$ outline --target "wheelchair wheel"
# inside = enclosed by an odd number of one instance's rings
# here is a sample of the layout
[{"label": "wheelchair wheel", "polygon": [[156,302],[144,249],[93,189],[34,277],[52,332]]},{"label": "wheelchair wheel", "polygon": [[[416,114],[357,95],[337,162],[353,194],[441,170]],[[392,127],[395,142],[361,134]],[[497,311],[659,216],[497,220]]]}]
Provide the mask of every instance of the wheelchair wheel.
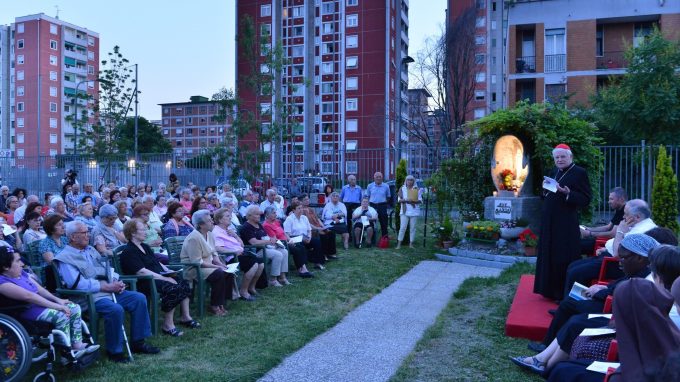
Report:
[{"label": "wheelchair wheel", "polygon": [[4,381],[21,381],[30,368],[32,361],[32,345],[30,337],[23,326],[13,318],[0,313],[0,379]]},{"label": "wheelchair wheel", "polygon": [[55,378],[54,374],[49,374],[45,372],[40,372],[33,380],[33,382],[56,382],[56,378]]}]

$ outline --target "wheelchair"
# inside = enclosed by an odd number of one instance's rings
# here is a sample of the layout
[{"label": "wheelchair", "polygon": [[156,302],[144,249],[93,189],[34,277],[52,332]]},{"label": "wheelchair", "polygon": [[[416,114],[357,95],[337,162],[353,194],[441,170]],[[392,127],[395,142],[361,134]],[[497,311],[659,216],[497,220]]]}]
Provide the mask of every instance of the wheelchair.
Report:
[{"label": "wheelchair", "polygon": [[[12,305],[5,304],[6,299],[2,298],[0,305],[0,381],[21,381],[29,370],[33,362],[46,362],[43,370],[34,377],[33,382],[57,381],[53,371],[54,364],[58,362],[63,366],[75,371],[81,370],[93,363],[99,358],[99,349],[92,352],[85,352],[78,357],[71,348],[70,339],[64,332],[54,329],[50,323],[22,319],[19,315],[26,305],[19,303]],[[94,344],[86,323],[82,320],[82,327],[83,343]]]}]

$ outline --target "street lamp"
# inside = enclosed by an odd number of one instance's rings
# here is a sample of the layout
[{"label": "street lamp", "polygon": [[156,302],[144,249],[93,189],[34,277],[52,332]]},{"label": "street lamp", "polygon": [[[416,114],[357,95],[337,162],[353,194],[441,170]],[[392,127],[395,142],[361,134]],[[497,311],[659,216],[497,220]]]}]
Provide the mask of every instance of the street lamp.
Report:
[{"label": "street lamp", "polygon": [[398,165],[401,158],[401,144],[402,122],[402,118],[401,114],[402,110],[402,100],[401,96],[402,88],[401,82],[402,68],[404,67],[408,68],[407,65],[416,61],[412,57],[406,56],[401,59],[399,69],[398,88],[396,117],[397,121],[396,132],[396,141],[395,170]]}]

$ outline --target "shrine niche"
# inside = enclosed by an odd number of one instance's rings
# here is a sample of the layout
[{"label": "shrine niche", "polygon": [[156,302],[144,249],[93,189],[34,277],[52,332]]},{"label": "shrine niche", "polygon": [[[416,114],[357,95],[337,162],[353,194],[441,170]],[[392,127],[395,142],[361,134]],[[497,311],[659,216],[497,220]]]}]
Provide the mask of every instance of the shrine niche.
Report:
[{"label": "shrine niche", "polygon": [[523,144],[516,136],[510,135],[506,135],[499,138],[496,142],[491,160],[491,175],[499,196],[517,196],[523,194],[523,189],[527,193],[531,192],[531,187],[524,187],[529,175],[530,165],[529,167],[530,159],[529,153],[525,152]]}]

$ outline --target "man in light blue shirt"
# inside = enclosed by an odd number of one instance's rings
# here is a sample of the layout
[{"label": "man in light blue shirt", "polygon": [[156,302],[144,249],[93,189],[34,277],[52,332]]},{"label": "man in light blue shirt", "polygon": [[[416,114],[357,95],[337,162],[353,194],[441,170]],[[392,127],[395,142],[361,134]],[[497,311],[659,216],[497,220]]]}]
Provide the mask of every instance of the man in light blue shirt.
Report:
[{"label": "man in light blue shirt", "polygon": [[380,223],[382,236],[388,235],[388,217],[387,213],[388,201],[391,197],[389,186],[385,183],[383,183],[383,176],[381,172],[376,172],[374,175],[374,182],[369,184],[366,190],[366,194],[369,198],[370,206],[374,208],[378,213],[378,218]]}]

